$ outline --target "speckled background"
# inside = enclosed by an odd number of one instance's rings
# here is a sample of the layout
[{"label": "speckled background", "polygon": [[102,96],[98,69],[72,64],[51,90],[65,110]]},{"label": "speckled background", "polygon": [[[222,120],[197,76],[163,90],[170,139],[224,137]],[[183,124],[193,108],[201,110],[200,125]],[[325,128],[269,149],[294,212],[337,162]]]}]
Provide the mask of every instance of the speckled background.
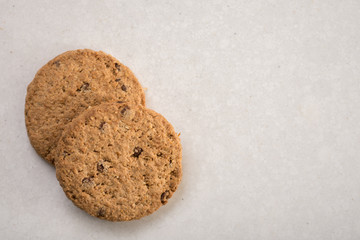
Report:
[{"label": "speckled background", "polygon": [[[0,239],[268,239],[273,240],[314,239],[360,239],[360,26],[360,0],[336,0],[224,1],[84,1],[0,0],[0,160]],[[132,69],[144,87],[148,88],[146,93],[148,106],[163,114],[181,134],[183,149],[183,180],[179,188],[167,205],[152,215],[141,220],[124,223],[112,223],[93,218],[74,206],[65,196],[55,177],[54,168],[35,154],[27,138],[23,114],[26,88],[39,68],[59,53],[76,48],[89,48],[110,53]]]}]

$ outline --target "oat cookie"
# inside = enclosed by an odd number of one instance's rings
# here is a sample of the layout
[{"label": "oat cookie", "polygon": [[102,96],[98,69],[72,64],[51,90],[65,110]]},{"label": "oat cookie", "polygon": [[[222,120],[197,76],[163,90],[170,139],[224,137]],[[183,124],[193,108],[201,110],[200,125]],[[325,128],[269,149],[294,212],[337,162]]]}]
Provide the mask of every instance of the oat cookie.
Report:
[{"label": "oat cookie", "polygon": [[102,52],[98,52],[91,50],[86,49],[66,52],[56,57],[41,68],[37,73],[34,80],[28,85],[25,108],[25,118],[28,135],[33,146],[39,155],[51,163],[54,162],[53,151],[64,128],[73,119],[90,106],[96,106],[103,102],[107,102],[117,100],[126,101],[145,105],[145,98],[143,89],[130,69],[123,65],[118,60],[111,56]]},{"label": "oat cookie", "polygon": [[93,216],[112,221],[126,221],[140,218],[150,214],[166,203],[176,190],[182,176],[181,159],[181,148],[180,139],[169,122],[159,114],[142,106],[118,102],[120,103],[107,103],[88,109],[66,126],[57,146],[55,165],[58,180],[68,198],[76,205]]}]

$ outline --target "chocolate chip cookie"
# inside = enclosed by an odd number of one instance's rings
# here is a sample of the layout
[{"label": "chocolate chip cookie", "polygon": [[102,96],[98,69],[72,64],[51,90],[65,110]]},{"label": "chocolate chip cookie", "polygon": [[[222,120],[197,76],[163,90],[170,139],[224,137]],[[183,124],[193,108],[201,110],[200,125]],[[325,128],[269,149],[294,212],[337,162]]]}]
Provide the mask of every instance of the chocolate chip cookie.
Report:
[{"label": "chocolate chip cookie", "polygon": [[85,111],[65,127],[56,149],[56,158],[55,162],[57,178],[66,195],[77,206],[96,217],[112,221],[127,221],[140,218],[150,214],[166,203],[176,190],[182,176],[181,159],[181,148],[180,139],[169,122],[161,115],[140,105],[121,102],[107,103],[92,107]]},{"label": "chocolate chip cookie", "polygon": [[108,102],[116,100],[129,102],[137,104],[145,105],[145,98],[143,90],[138,81],[130,69],[111,56],[102,52],[98,52],[91,50],[86,49],[66,52],[56,57],[50,61],[38,71],[34,79],[28,86],[25,107],[25,120],[29,138],[31,143],[39,155],[51,163],[54,161],[53,151],[64,128],[71,121],[90,106],[95,106],[104,102]]}]

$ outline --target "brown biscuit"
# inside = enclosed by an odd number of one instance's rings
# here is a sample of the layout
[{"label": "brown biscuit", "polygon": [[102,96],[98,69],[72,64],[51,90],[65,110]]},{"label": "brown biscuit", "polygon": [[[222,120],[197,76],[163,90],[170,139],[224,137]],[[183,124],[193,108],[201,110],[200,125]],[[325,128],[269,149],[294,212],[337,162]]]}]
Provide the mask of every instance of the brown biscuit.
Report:
[{"label": "brown biscuit", "polygon": [[181,159],[181,148],[180,139],[169,122],[161,115],[140,105],[133,105],[125,103],[106,103],[88,109],[66,126],[57,146],[55,163],[57,178],[65,193],[77,206],[94,216],[111,221],[126,221],[140,218],[150,214],[166,203],[176,190],[182,176]]},{"label": "brown biscuit", "polygon": [[54,162],[53,151],[64,128],[73,119],[90,106],[96,106],[103,102],[108,102],[116,100],[126,101],[135,103],[145,105],[145,98],[143,89],[130,69],[123,65],[118,60],[111,56],[102,52],[96,52],[92,50],[85,49],[66,52],[56,57],[41,68],[37,73],[34,80],[28,85],[25,108],[25,119],[28,133],[31,143],[39,155],[51,163]]}]

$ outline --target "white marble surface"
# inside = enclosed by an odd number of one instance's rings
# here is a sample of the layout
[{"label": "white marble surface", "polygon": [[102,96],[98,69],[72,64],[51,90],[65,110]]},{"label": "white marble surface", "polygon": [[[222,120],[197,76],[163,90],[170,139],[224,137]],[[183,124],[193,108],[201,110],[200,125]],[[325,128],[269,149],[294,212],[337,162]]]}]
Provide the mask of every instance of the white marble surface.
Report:
[{"label": "white marble surface", "polygon": [[[268,239],[273,240],[322,239],[360,240],[360,1],[356,0],[204,1],[78,1],[0,0],[0,196],[0,239]],[[181,134],[183,149],[183,181],[175,195],[167,205],[154,214],[141,220],[123,223],[111,223],[91,217],[77,208],[65,197],[55,177],[54,169],[36,154],[29,143],[24,124],[24,103],[27,86],[38,69],[57,54],[76,48],[89,48],[110,53],[130,67],[147,90],[147,105],[163,114]]]}]

